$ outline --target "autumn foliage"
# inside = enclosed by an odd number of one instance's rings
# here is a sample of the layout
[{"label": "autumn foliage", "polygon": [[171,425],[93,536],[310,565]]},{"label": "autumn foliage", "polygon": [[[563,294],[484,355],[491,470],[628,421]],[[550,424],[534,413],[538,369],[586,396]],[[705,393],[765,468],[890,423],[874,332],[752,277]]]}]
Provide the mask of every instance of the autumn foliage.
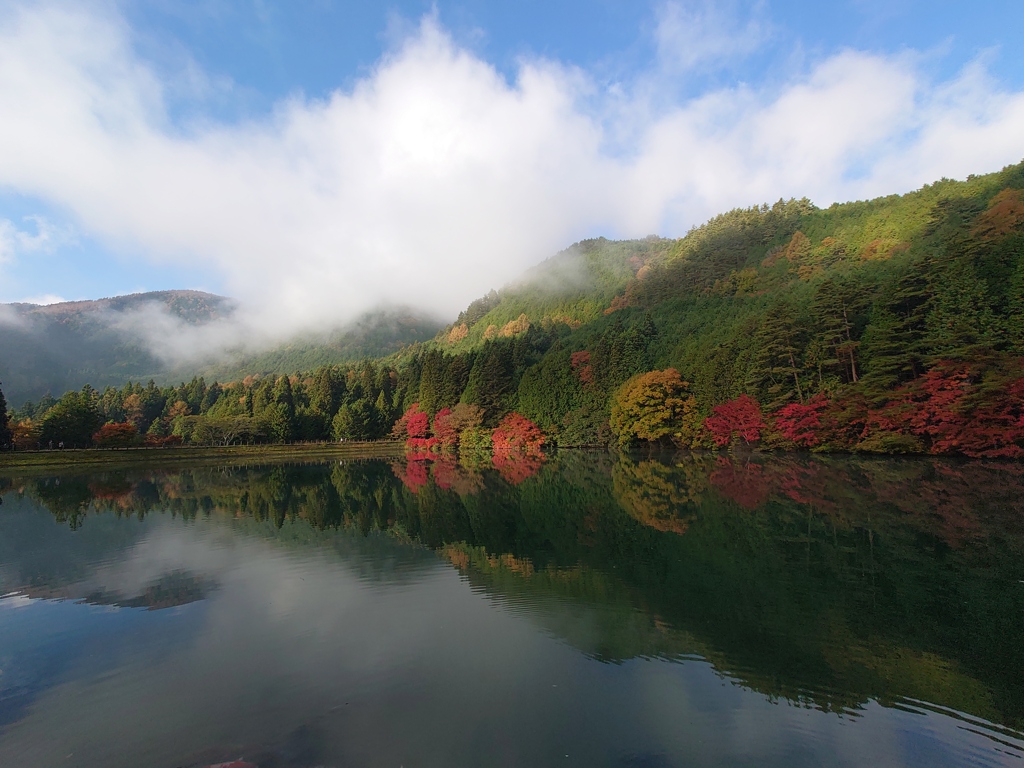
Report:
[{"label": "autumn foliage", "polygon": [[101,427],[93,436],[93,444],[99,448],[124,448],[139,445],[141,442],[139,434],[134,424],[130,423],[108,423]]},{"label": "autumn foliage", "polygon": [[748,395],[744,394],[735,399],[714,407],[712,415],[705,420],[705,424],[717,446],[723,447],[738,439],[748,445],[758,442],[765,425],[760,405]]},{"label": "autumn foliage", "polygon": [[621,446],[625,446],[636,440],[651,442],[669,441],[688,446],[694,443],[700,426],[696,399],[688,390],[688,383],[683,381],[677,370],[671,369],[648,372],[632,378],[619,388],[614,396],[611,407],[610,425]]},{"label": "autumn foliage", "polygon": [[428,435],[430,420],[428,414],[420,410],[420,403],[414,403],[396,422],[392,431],[392,436],[399,438],[424,438]]},{"label": "autumn foliage", "polygon": [[779,437],[788,444],[798,448],[813,448],[821,443],[822,418],[829,406],[828,398],[818,394],[808,404],[794,403],[785,406],[774,414],[773,425]]},{"label": "autumn foliage", "polygon": [[433,433],[442,447],[453,447],[457,446],[463,433],[468,429],[476,428],[481,424],[483,417],[483,410],[478,406],[464,403],[460,403],[451,408],[444,408],[435,415],[433,422]]},{"label": "autumn foliage", "polygon": [[496,457],[500,454],[518,453],[539,455],[546,438],[536,424],[520,414],[513,412],[506,416],[492,434],[493,449]]}]

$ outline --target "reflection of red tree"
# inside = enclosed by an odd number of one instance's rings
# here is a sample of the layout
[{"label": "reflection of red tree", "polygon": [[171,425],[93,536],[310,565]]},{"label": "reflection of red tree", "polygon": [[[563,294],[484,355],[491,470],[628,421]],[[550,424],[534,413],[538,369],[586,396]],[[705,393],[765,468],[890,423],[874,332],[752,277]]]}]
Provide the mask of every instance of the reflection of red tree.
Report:
[{"label": "reflection of red tree", "polygon": [[123,480],[102,480],[89,483],[88,488],[93,498],[99,501],[120,502],[128,498],[132,493],[134,489],[132,484]]},{"label": "reflection of red tree", "polygon": [[543,464],[544,460],[543,453],[528,453],[521,451],[505,451],[501,452],[495,451],[493,458],[493,464],[503,479],[513,485],[517,485],[527,479],[536,475]]},{"label": "reflection of red tree", "polygon": [[542,449],[545,439],[540,429],[530,420],[514,412],[506,416],[492,434],[493,453],[492,457],[493,465],[505,480],[513,484],[517,484],[537,473],[544,460]]},{"label": "reflection of red tree", "polygon": [[453,490],[462,496],[475,494],[481,490],[483,486],[481,475],[462,466],[450,455],[440,455],[433,461],[432,472],[434,481],[439,488],[446,490]]},{"label": "reflection of red tree", "polygon": [[766,502],[770,493],[769,484],[761,466],[751,462],[743,463],[735,462],[727,457],[719,457],[716,466],[709,479],[713,486],[723,495],[749,510],[755,509]]},{"label": "reflection of red tree", "polygon": [[419,460],[409,460],[405,462],[396,462],[391,466],[395,474],[408,489],[414,493],[418,493],[420,489],[427,485],[429,478],[429,474],[427,462]]},{"label": "reflection of red tree", "polygon": [[439,441],[434,437],[428,438],[409,438],[406,442],[405,447],[407,458],[416,461],[422,461],[431,459],[439,446]]}]

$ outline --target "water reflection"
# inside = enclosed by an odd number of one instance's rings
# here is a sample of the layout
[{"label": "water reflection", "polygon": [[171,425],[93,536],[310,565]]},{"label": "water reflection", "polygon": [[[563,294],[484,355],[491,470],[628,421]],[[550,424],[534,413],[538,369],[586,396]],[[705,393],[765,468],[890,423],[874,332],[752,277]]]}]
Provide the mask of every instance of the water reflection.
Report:
[{"label": "water reflection", "polygon": [[[563,453],[544,465],[483,471],[448,459],[0,478],[0,659],[0,764],[33,752],[39,765],[56,764],[61,749],[77,753],[82,764],[201,765],[244,754],[264,765],[481,764],[480,755],[507,755],[509,765],[544,765],[567,759],[578,765],[677,765],[757,761],[761,764],[999,764],[1022,756],[1016,731],[1024,727],[1024,559],[1024,467],[991,463],[690,455],[613,458],[604,454]],[[125,734],[137,734],[130,750],[108,746]]]}]

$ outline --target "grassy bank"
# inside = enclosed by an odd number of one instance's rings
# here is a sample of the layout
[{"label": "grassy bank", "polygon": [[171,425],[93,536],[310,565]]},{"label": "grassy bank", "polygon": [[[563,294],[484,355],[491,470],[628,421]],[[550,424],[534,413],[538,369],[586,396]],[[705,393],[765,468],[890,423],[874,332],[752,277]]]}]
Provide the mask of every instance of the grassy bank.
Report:
[{"label": "grassy bank", "polygon": [[0,452],[0,474],[58,470],[62,472],[79,469],[112,469],[145,466],[189,466],[219,464],[246,465],[306,461],[372,458],[387,458],[403,455],[402,443],[387,441],[371,442],[313,443],[215,447],[194,447],[60,450],[11,452]]}]

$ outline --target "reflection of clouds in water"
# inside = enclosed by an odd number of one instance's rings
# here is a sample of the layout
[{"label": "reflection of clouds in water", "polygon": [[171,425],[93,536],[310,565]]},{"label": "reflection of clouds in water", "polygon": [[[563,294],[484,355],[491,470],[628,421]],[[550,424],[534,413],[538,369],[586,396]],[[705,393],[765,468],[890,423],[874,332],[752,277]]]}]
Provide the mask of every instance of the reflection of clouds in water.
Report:
[{"label": "reflection of clouds in water", "polygon": [[0,610],[13,610],[28,607],[32,602],[31,598],[16,593],[7,595],[0,596]]},{"label": "reflection of clouds in water", "polygon": [[[479,763],[482,755],[503,755],[511,765],[546,765],[570,753],[567,765],[682,765],[756,761],[762,765],[941,765],[942,755],[930,754],[931,764],[916,759],[908,744],[921,739],[946,756],[992,759],[991,742],[959,730],[957,722],[941,715],[925,718],[868,704],[855,719],[771,701],[720,676],[705,662],[678,663],[637,659],[621,664],[599,664],[539,628],[558,618],[562,637],[597,637],[608,618],[600,605],[505,599],[476,589],[421,550],[414,565],[388,566],[410,552],[382,536],[338,538],[323,546],[288,547],[310,532],[303,522],[286,522],[272,544],[258,537],[270,527],[228,520],[186,522],[152,514],[144,522],[120,521],[143,532],[100,560],[77,588],[134,594],[171,574],[187,571],[220,586],[204,602],[176,611],[111,613],[134,618],[118,642],[91,644],[89,661],[81,660],[0,736],[0,764],[125,766],[200,763],[268,750],[298,755],[285,765],[458,765]],[[100,614],[88,606],[68,606],[66,633],[72,636]]]},{"label": "reflection of clouds in water", "polygon": [[[129,588],[129,573],[145,580],[159,575],[160,565],[197,571],[222,583],[204,612],[206,621],[196,635],[161,659],[141,665],[137,655],[126,654],[119,673],[93,681],[71,681],[40,696],[30,716],[10,728],[0,743],[0,764],[29,754],[38,765],[57,764],[72,751],[82,764],[137,765],[163,750],[175,755],[225,743],[272,743],[352,697],[362,698],[384,718],[388,698],[413,711],[421,705],[410,690],[431,700],[448,685],[464,689],[462,717],[470,717],[476,676],[461,677],[460,661],[471,650],[465,645],[495,620],[506,625],[496,635],[512,643],[529,634],[466,593],[461,601],[449,593],[464,591],[455,573],[441,569],[422,575],[417,585],[396,589],[367,587],[343,566],[320,553],[298,557],[253,540],[236,537],[228,548],[217,547],[222,535],[206,526],[161,526],[144,542],[128,551],[125,564],[104,566],[94,579],[95,586]],[[381,725],[366,722],[358,732],[379,734]],[[361,743],[355,733],[339,743]],[[145,751],[131,753],[135,738]],[[516,653],[499,645],[498,656]],[[124,734],[135,735],[125,744]]]}]

